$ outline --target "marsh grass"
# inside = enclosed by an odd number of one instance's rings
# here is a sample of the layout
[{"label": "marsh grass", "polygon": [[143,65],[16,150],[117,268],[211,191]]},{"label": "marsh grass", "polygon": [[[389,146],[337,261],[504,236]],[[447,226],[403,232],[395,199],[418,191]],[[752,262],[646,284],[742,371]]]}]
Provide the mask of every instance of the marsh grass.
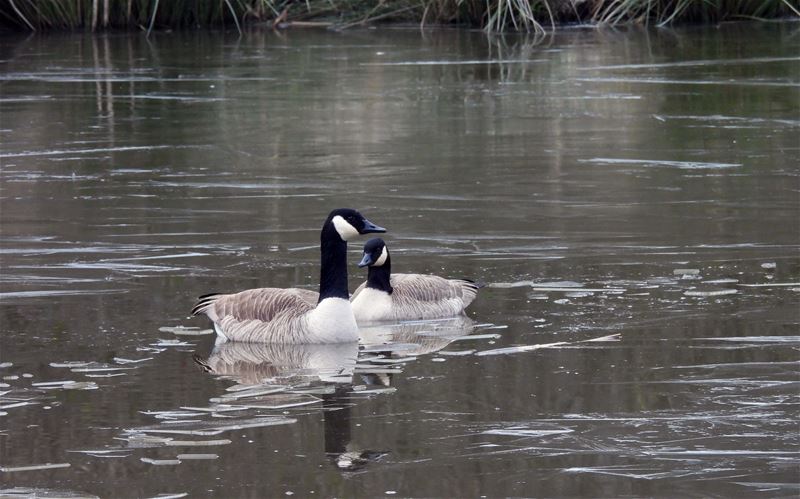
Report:
[{"label": "marsh grass", "polygon": [[6,0],[0,3],[0,22],[15,29],[36,31],[59,30],[137,29],[147,30],[167,28],[235,27],[241,31],[244,26],[262,24],[277,26],[326,26],[341,29],[377,22],[410,22],[423,24],[454,24],[481,28],[493,32],[512,30],[541,32],[560,23],[580,23],[610,26],[634,24],[663,26],[678,23],[710,23],[740,19],[771,19],[790,16],[800,18],[800,11],[793,0]]}]

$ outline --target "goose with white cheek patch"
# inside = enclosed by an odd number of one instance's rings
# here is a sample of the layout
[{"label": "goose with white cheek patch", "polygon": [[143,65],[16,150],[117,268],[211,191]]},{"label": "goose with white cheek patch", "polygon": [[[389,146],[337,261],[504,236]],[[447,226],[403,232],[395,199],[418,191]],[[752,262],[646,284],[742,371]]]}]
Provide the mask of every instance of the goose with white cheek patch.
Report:
[{"label": "goose with white cheek patch", "polygon": [[432,319],[451,317],[462,314],[468,305],[475,299],[479,286],[470,280],[462,279],[447,279],[433,275],[413,274],[392,274],[390,254],[384,241],[377,237],[366,242],[359,267],[369,266],[367,280],[350,296],[356,319],[359,324],[388,321]]},{"label": "goose with white cheek patch", "polygon": [[372,223],[354,209],[337,209],[330,213],[321,229],[321,268],[319,294],[309,290],[294,288],[262,288],[252,289],[233,294],[213,294],[201,296],[199,301],[192,310],[193,315],[206,314],[213,322],[219,340],[267,343],[338,343],[358,340],[358,328],[349,298],[347,268],[347,241],[361,234],[382,233],[385,229]]}]

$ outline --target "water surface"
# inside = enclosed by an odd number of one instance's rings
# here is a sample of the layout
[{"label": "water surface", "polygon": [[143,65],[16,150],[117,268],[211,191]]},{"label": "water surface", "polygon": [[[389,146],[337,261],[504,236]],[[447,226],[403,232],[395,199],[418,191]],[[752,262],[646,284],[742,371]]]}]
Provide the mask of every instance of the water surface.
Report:
[{"label": "water surface", "polygon": [[[5,493],[95,496],[426,496],[797,496],[800,383],[800,200],[797,26],[777,24],[623,32],[567,30],[548,40],[517,35],[489,38],[477,32],[405,30],[255,33],[242,37],[205,33],[96,36],[58,35],[0,40],[0,230],[0,475]],[[285,347],[257,345],[214,346],[207,321],[187,316],[197,295],[265,286],[316,288],[319,227],[330,208],[352,206],[385,227],[396,270],[473,278],[486,285],[468,312],[472,322],[426,322],[366,330],[363,345]],[[363,279],[363,272],[351,265],[351,290]],[[349,246],[353,264],[359,259],[359,241]]]}]

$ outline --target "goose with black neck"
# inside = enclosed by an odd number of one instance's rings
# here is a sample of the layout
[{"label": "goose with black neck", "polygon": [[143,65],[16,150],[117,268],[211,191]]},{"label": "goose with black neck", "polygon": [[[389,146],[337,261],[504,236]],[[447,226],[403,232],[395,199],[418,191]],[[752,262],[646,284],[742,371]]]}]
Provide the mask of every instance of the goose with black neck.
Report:
[{"label": "goose with black neck", "polygon": [[349,298],[347,268],[347,241],[359,235],[387,231],[367,220],[359,211],[351,209],[336,209],[329,214],[322,227],[320,235],[320,278],[319,293],[299,288],[256,288],[233,294],[212,294],[201,296],[192,311],[193,315],[204,314],[212,320],[219,340],[271,343],[338,343],[358,340],[358,328]]},{"label": "goose with black neck", "polygon": [[467,279],[446,279],[435,275],[391,273],[391,257],[385,242],[377,237],[366,242],[359,267],[369,266],[367,281],[357,288],[350,299],[358,325],[376,322],[430,319],[453,317],[463,314],[465,309],[476,297],[480,286]]}]

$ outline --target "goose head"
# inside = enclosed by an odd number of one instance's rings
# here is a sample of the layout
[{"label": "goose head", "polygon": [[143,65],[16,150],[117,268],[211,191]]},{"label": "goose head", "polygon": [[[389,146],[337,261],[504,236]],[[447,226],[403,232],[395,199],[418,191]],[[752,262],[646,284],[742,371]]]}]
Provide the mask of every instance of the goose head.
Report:
[{"label": "goose head", "polygon": [[363,251],[363,256],[357,267],[366,267],[364,266],[378,267],[383,265],[387,262],[389,255],[385,242],[380,238],[373,238],[366,242]]},{"label": "goose head", "polygon": [[332,227],[338,235],[343,241],[347,241],[359,235],[371,233],[385,233],[386,229],[372,223],[356,210],[347,208],[342,208],[331,211],[325,223],[325,227]]}]

